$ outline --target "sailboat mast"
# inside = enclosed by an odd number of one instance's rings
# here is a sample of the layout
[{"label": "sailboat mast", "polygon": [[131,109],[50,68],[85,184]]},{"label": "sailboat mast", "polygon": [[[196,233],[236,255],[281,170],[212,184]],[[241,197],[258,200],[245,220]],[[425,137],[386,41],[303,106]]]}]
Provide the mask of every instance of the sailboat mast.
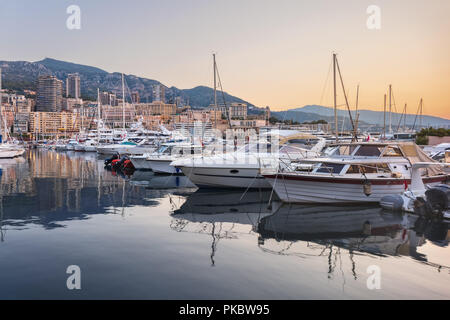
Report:
[{"label": "sailboat mast", "polygon": [[356,134],[358,129],[359,117],[358,109],[359,99],[359,89],[360,85],[358,83],[357,88],[356,102],[355,107],[356,111],[355,112],[355,130],[354,134],[356,137]]},{"label": "sailboat mast", "polygon": [[[0,67],[0,125],[2,125],[2,117],[3,119],[2,110],[2,70]],[[4,137],[2,137],[1,141],[3,144]],[[1,134],[3,135],[3,133],[1,130],[0,133]]]},{"label": "sailboat mast", "polygon": [[334,107],[335,125],[335,130],[336,142],[337,144],[339,140],[338,136],[339,134],[338,125],[337,106],[336,83],[336,55],[334,52],[333,57],[333,70],[334,88]]},{"label": "sailboat mast", "polygon": [[407,107],[407,103],[405,103],[404,112],[404,120],[403,118],[404,122],[403,127],[404,128],[403,131],[406,132],[406,123]]},{"label": "sailboat mast", "polygon": [[383,132],[383,139],[387,138],[386,137],[386,103],[387,97],[385,93],[384,96],[384,115]]},{"label": "sailboat mast", "polygon": [[423,98],[421,98],[420,103],[420,117],[419,119],[420,129],[422,129],[423,124],[422,120],[423,122]]},{"label": "sailboat mast", "polygon": [[97,110],[97,143],[100,144],[100,130],[99,132],[100,127],[101,109],[101,104],[99,88],[98,89],[98,96],[97,103],[98,101]]},{"label": "sailboat mast", "polygon": [[213,55],[213,60],[214,78],[214,102],[215,114],[214,112],[215,118],[215,126],[217,129],[217,89],[216,72],[216,63],[215,52]]},{"label": "sailboat mast", "polygon": [[123,129],[125,132],[125,94],[124,79],[124,75],[122,72],[122,91],[123,107],[122,113],[123,119]]},{"label": "sailboat mast", "polygon": [[392,86],[390,83],[389,88],[389,133],[392,133],[392,102]]}]

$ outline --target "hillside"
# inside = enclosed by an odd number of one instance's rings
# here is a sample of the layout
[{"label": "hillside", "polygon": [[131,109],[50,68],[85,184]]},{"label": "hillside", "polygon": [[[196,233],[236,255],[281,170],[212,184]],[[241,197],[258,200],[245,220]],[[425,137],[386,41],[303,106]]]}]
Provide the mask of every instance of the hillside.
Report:
[{"label": "hillside", "polygon": [[[291,109],[290,111],[294,112],[313,113],[320,116],[326,117],[330,117],[334,119],[334,109],[332,108],[315,105],[309,105],[301,108]],[[384,121],[384,113],[379,111],[365,110],[359,110],[360,117],[360,121],[370,124],[375,125],[382,125]],[[450,120],[433,116],[424,115],[423,118],[423,122],[422,122],[424,126],[450,126]],[[392,126],[394,130],[397,128],[401,115],[400,113],[392,113]],[[412,126],[416,117],[416,114],[406,114],[406,125]],[[341,109],[338,112],[338,117],[348,117],[348,111]],[[387,126],[389,117],[387,113],[386,118]],[[417,125],[419,120],[417,119]],[[403,126],[403,119],[402,124]]]},{"label": "hillside", "polygon": [[[81,96],[86,99],[96,100],[97,88],[103,91],[107,91],[114,92],[120,96],[122,91],[121,82],[121,73],[109,73],[99,68],[52,59],[46,58],[38,62],[15,61],[0,61],[0,65],[3,73],[3,87],[6,88],[21,91],[27,89],[32,90],[36,90],[36,80],[41,75],[53,75],[65,82],[68,74],[73,73],[79,73],[81,84]],[[175,87],[166,88],[166,100],[170,102],[174,100],[175,97],[179,96],[193,107],[200,108],[208,107],[213,101],[213,89],[205,86],[200,86],[190,89],[179,89]],[[152,86],[161,83],[156,80],[139,77],[132,75],[125,75],[126,82],[131,92],[138,91],[142,102],[152,101]],[[254,105],[237,97],[225,93],[226,103],[235,102],[242,102],[252,106]],[[219,92],[217,101],[222,102],[222,96]]]}]

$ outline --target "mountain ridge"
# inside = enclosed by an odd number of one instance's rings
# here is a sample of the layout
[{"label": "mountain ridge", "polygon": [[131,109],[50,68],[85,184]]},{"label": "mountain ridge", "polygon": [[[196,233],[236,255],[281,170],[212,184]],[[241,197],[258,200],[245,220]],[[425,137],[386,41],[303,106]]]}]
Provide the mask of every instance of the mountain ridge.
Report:
[{"label": "mountain ridge", "polygon": [[[97,87],[102,91],[114,92],[120,96],[122,91],[121,84],[121,73],[117,72],[109,72],[96,67],[86,65],[63,61],[47,57],[39,61],[32,62],[24,61],[0,61],[0,67],[2,68],[4,76],[3,87],[20,91],[25,89],[32,90],[36,90],[36,86],[37,78],[42,75],[53,75],[65,83],[68,73],[80,73],[81,92],[82,98],[95,100],[97,95]],[[188,89],[180,89],[173,86],[169,87],[156,80],[147,78],[139,77],[135,75],[124,75],[129,92],[139,92],[142,102],[152,101],[152,89],[155,84],[163,84],[166,88],[166,98],[168,102],[173,102],[176,97],[180,96],[186,103],[189,102],[193,108],[203,108],[209,106],[213,101],[213,89],[205,86],[198,86]],[[227,103],[234,102],[238,102],[245,103],[252,107],[254,106],[252,103],[224,92]],[[129,100],[129,94],[128,92],[127,97]]]}]

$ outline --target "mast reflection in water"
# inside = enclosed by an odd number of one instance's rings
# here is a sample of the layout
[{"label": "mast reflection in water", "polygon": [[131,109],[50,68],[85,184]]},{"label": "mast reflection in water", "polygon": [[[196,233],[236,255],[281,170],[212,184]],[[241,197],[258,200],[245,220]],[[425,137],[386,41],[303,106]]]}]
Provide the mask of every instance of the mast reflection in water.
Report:
[{"label": "mast reflection in water", "polygon": [[[25,158],[2,160],[0,223],[1,238],[0,249],[0,298],[116,299],[121,298],[223,299],[384,298],[450,298],[450,260],[448,224],[440,222],[425,221],[412,216],[399,216],[383,212],[377,207],[345,207],[282,205],[275,200],[268,209],[269,192],[265,191],[196,190],[187,178],[182,176],[160,176],[137,171],[131,177],[104,170],[102,161],[95,154],[69,153],[37,150],[29,152]],[[78,265],[82,272],[82,290],[68,290],[66,269],[69,265]],[[368,290],[366,283],[368,277],[367,268],[373,264],[381,268],[381,290]]]}]

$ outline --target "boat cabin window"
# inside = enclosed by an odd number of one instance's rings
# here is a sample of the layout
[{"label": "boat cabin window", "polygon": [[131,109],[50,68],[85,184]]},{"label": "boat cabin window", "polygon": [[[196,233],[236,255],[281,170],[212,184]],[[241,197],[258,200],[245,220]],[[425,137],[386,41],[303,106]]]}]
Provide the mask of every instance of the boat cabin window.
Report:
[{"label": "boat cabin window", "polygon": [[158,149],[157,153],[165,153],[165,151],[169,149],[169,146],[164,146],[166,145],[162,146]]},{"label": "boat cabin window", "polygon": [[345,165],[344,164],[328,163],[322,163],[318,169],[317,168],[316,173],[333,173],[338,174],[341,172]]},{"label": "boat cabin window", "polygon": [[389,173],[391,172],[388,165],[385,163],[377,163],[375,164],[366,164],[350,165],[346,173],[349,174],[357,174],[362,173],[366,174],[373,173]]},{"label": "boat cabin window", "polygon": [[371,145],[361,145],[359,149],[356,151],[355,156],[377,157],[378,157],[381,155],[381,151],[379,146]]},{"label": "boat cabin window", "polygon": [[399,147],[388,146],[383,153],[383,157],[402,157],[403,155]]}]

